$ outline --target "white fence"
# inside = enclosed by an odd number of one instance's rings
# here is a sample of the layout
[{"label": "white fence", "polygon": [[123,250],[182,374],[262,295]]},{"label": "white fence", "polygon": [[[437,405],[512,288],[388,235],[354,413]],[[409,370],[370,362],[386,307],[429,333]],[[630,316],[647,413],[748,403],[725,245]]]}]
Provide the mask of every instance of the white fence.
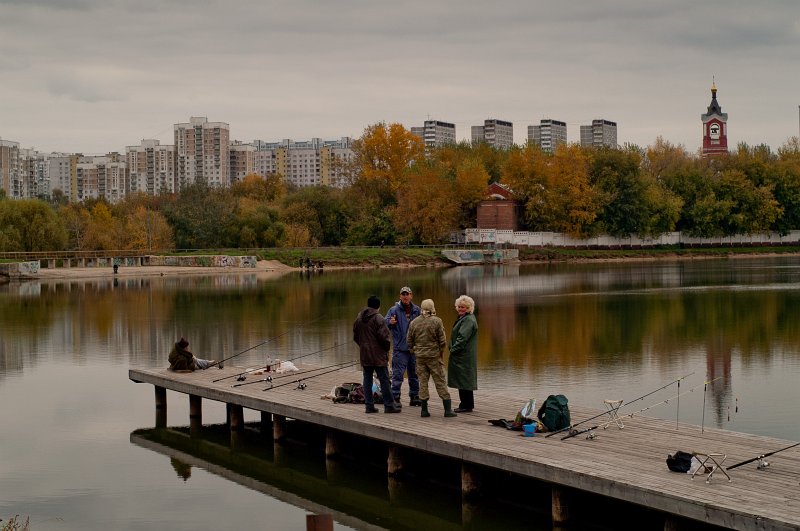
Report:
[{"label": "white fence", "polygon": [[450,241],[454,243],[477,244],[494,244],[521,247],[542,247],[591,248],[642,248],[666,246],[701,247],[756,246],[800,245],[800,230],[792,231],[785,235],[770,233],[709,238],[702,238],[685,236],[678,232],[665,233],[655,238],[641,238],[637,236],[618,238],[605,235],[591,238],[577,239],[562,233],[548,232],[535,232],[472,228],[464,230],[463,234],[454,234]]}]

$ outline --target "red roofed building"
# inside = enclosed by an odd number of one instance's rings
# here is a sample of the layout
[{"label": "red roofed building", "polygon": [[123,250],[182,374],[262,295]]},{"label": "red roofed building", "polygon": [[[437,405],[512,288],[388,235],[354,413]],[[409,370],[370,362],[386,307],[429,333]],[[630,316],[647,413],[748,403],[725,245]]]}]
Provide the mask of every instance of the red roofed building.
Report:
[{"label": "red roofed building", "polygon": [[519,221],[522,210],[522,206],[521,201],[517,200],[512,190],[500,183],[491,183],[487,189],[485,199],[480,202],[477,209],[477,228],[482,229],[518,230],[520,225]]}]

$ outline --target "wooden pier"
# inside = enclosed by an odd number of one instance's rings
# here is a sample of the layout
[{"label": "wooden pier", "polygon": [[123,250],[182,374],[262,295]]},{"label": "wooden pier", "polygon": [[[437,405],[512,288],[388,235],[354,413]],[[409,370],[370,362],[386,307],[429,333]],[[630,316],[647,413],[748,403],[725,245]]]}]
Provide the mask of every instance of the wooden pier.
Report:
[{"label": "wooden pier", "polygon": [[[430,405],[431,418],[420,418],[418,409],[405,405],[401,414],[365,414],[362,405],[338,404],[322,399],[334,386],[362,380],[360,370],[340,370],[317,377],[308,372],[305,390],[293,385],[309,367],[300,367],[303,373],[283,375],[271,382],[274,388],[264,391],[271,384],[263,382],[233,387],[244,368],[230,367],[181,374],[164,369],[129,369],[130,380],[155,385],[156,426],[167,427],[167,389],[189,395],[190,426],[202,426],[202,398],[226,403],[231,430],[239,430],[244,424],[243,408],[262,412],[262,421],[271,423],[274,440],[283,439],[287,418],[307,423],[326,429],[326,456],[336,456],[340,434],[352,434],[388,444],[387,473],[393,474],[403,470],[404,448],[460,461],[462,494],[467,498],[480,489],[482,472],[493,468],[551,485],[553,524],[566,523],[579,508],[572,503],[578,491],[630,503],[664,514],[664,529],[690,528],[697,523],[744,530],[800,530],[800,446],[770,457],[771,466],[760,471],[754,462],[729,471],[731,482],[720,469],[707,482],[707,476],[669,472],[664,459],[677,450],[707,454],[724,454],[724,467],[791,445],[790,441],[697,426],[641,416],[624,417],[625,407],[621,411],[626,428],[597,429],[598,438],[588,439],[585,434],[561,441],[561,435],[524,437],[520,433],[491,425],[488,420],[501,418],[510,419],[529,397],[541,404],[545,397],[523,395],[522,391],[476,391],[476,411],[445,419],[440,401],[433,395]],[[602,410],[569,404],[573,423],[601,414]],[[583,429],[611,420],[604,415],[577,427]],[[264,375],[249,374],[245,383],[263,379]],[[605,515],[610,520],[621,515]]]}]

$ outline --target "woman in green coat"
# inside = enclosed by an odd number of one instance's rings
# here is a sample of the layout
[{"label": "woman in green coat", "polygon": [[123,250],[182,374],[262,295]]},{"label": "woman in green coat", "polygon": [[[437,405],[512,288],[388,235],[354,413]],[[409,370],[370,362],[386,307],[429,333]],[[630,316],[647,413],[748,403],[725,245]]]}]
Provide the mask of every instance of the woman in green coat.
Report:
[{"label": "woman in green coat", "polygon": [[474,410],[474,399],[473,392],[477,387],[477,322],[474,316],[475,300],[465,295],[456,298],[455,305],[458,316],[452,330],[449,348],[450,354],[447,374],[448,386],[458,389],[460,404],[454,411],[458,413],[468,413]]}]

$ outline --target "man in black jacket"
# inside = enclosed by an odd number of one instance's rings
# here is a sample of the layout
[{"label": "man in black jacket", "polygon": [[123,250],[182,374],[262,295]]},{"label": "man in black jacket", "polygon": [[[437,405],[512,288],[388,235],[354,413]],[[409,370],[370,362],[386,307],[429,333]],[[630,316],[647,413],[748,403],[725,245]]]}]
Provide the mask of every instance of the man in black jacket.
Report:
[{"label": "man in black jacket", "polygon": [[384,413],[400,413],[400,409],[394,402],[388,374],[388,355],[391,344],[391,337],[382,315],[377,312],[380,307],[380,301],[377,296],[369,296],[367,305],[358,315],[353,325],[353,339],[360,347],[360,360],[363,370],[363,384],[365,400],[366,413],[374,413],[378,411],[375,407],[372,389],[374,372],[379,379],[384,406]]}]

